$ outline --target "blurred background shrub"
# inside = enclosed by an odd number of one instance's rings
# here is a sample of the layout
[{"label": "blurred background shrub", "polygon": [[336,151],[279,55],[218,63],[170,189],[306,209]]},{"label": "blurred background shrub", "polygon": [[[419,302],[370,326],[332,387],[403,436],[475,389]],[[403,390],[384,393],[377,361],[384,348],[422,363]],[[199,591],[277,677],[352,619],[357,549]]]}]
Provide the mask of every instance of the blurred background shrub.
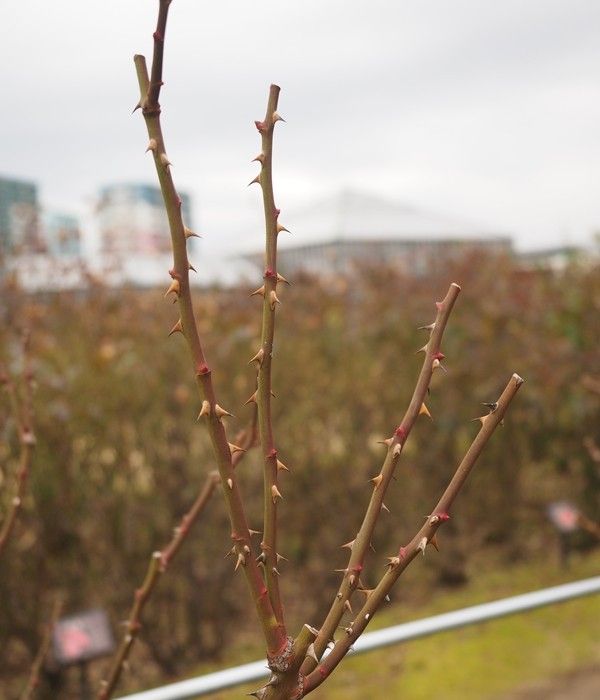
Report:
[{"label": "blurred background shrub", "polygon": [[[281,537],[283,590],[293,628],[306,621],[317,626],[338,581],[332,570],[346,562],[341,544],[354,538],[384,451],[376,441],[390,435],[407,406],[422,359],[414,353],[426,340],[419,327],[434,319],[434,303],[454,280],[464,288],[444,338],[447,373],[436,373],[428,403],[434,421],[421,417],[408,443],[373,544],[375,551],[364,577],[367,585],[379,576],[383,557],[392,553],[419,527],[477,429],[469,420],[482,413],[481,402],[495,400],[511,373],[517,370],[527,381],[502,430],[492,439],[442,536],[440,555],[427,556],[419,572],[419,594],[428,595],[437,587],[461,585],[477,574],[469,567],[469,553],[487,549],[491,566],[503,566],[524,558],[547,557],[554,540],[544,512],[551,499],[569,498],[592,518],[600,514],[600,476],[589,445],[597,443],[600,397],[589,380],[599,377],[600,276],[597,264],[574,264],[559,272],[523,270],[508,259],[471,256],[421,278],[402,276],[385,267],[363,268],[353,277],[326,281],[304,276],[283,292],[275,345],[275,433],[281,459],[292,469],[284,478]],[[144,573],[150,553],[168,541],[172,529],[214,466],[206,432],[194,422],[200,405],[182,337],[166,338],[176,314],[158,290],[110,289],[94,283],[86,291],[28,295],[9,285],[2,292],[0,336],[3,359],[13,363],[18,328],[30,328],[37,386],[35,398],[37,446],[26,506],[0,572],[0,676],[22,687],[56,590],[64,592],[65,613],[95,606],[106,607],[117,628]],[[143,633],[132,660],[134,682],[158,682],[188,672],[199,659],[214,657],[252,624],[245,585],[224,556],[230,547],[228,518],[218,493],[157,589],[146,613]],[[250,416],[243,404],[254,388],[253,370],[247,363],[259,344],[259,307],[245,289],[197,291],[196,310],[222,404],[238,418],[229,420],[232,436]],[[1,405],[0,484],[3,510],[11,491],[16,440],[8,409]],[[261,529],[261,466],[256,449],[239,465],[253,528]],[[582,535],[582,548],[594,542]]]}]

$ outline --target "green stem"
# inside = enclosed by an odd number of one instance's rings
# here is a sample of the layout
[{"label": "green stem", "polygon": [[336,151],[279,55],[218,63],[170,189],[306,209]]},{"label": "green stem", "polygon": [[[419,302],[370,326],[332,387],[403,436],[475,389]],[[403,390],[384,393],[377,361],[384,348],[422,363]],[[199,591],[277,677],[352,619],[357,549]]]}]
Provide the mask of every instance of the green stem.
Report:
[{"label": "green stem", "polygon": [[222,482],[232,528],[232,538],[246,577],[263,630],[269,654],[275,654],[284,645],[286,640],[279,627],[258,566],[251,554],[252,545],[242,498],[235,475],[231,452],[222,420],[227,413],[218,405],[211,375],[201,343],[193,309],[189,283],[189,266],[186,244],[186,228],[182,219],[181,202],[174,185],[167,156],[160,121],[160,106],[157,100],[162,79],[161,67],[168,7],[171,0],[161,0],[157,30],[154,35],[154,56],[152,70],[152,84],[148,75],[145,58],[139,54],[134,57],[141,97],[139,103],[146,123],[149,139],[149,148],[153,156],[167,214],[172,241],[174,264],[170,273],[173,281],[168,290],[175,294],[179,309],[181,327],[189,347],[198,388],[203,400],[201,416],[205,417]]},{"label": "green stem", "polygon": [[[383,505],[386,492],[399,460],[404,445],[424,405],[433,372],[439,361],[440,346],[446,325],[460,290],[460,286],[452,282],[443,301],[437,304],[437,313],[434,323],[429,328],[431,337],[424,348],[425,358],[410,403],[400,424],[392,437],[387,442],[387,452],[381,471],[375,478],[373,491],[363,521],[352,545],[349,560],[340,586],[315,642],[315,655],[321,657],[339,625],[346,608],[346,603],[359,584],[360,576]],[[306,658],[302,671],[307,674],[315,668],[317,662],[311,658]]]},{"label": "green stem", "polygon": [[365,629],[399,577],[407,567],[420,553],[424,553],[426,545],[431,542],[440,526],[447,520],[451,507],[489,439],[502,420],[510,403],[523,383],[523,379],[514,373],[497,402],[496,408],[489,414],[481,418],[481,427],[446,489],[424,524],[406,547],[400,548],[398,555],[389,559],[388,569],[374,590],[369,592],[365,603],[354,619],[346,629],[346,634],[336,641],[332,650],[304,680],[304,695],[310,693],[324,681],[345,656],[352,645]]},{"label": "green stem", "polygon": [[265,252],[266,267],[264,282],[261,346],[264,356],[258,368],[258,385],[256,399],[258,407],[258,426],[264,464],[263,474],[264,494],[264,522],[261,560],[264,564],[266,585],[276,618],[285,635],[284,611],[280,595],[277,548],[277,511],[280,492],[278,481],[278,461],[273,432],[271,404],[272,382],[272,358],[277,300],[277,237],[278,211],[275,205],[272,180],[272,154],[274,126],[280,88],[271,84],[264,121],[255,123],[261,135],[262,150],[258,158],[262,168],[257,179],[262,189],[264,210],[266,243]]}]

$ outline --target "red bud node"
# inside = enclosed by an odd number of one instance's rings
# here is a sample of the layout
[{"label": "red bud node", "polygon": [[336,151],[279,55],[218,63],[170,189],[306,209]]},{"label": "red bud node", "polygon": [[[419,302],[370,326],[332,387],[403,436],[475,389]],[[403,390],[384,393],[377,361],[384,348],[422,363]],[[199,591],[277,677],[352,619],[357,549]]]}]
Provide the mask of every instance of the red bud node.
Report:
[{"label": "red bud node", "polygon": [[406,430],[404,427],[400,426],[398,427],[397,427],[394,433],[397,438],[398,438],[400,442],[404,442],[407,436]]}]

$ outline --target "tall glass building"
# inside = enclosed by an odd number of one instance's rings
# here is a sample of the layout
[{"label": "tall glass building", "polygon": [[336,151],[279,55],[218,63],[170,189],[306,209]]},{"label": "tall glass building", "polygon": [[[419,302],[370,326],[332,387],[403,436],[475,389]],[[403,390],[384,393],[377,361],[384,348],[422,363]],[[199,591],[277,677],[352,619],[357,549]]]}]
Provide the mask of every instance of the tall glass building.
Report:
[{"label": "tall glass building", "polygon": [[35,183],[7,177],[0,176],[0,255],[14,254],[21,252],[43,252],[45,248],[40,229],[37,187]]},{"label": "tall glass building", "polygon": [[[102,252],[107,255],[122,256],[150,256],[169,253],[171,249],[168,223],[160,189],[154,186],[143,184],[118,184],[105,187],[101,190],[96,212]],[[184,221],[186,226],[192,229],[190,197],[186,194],[180,193]]]}]

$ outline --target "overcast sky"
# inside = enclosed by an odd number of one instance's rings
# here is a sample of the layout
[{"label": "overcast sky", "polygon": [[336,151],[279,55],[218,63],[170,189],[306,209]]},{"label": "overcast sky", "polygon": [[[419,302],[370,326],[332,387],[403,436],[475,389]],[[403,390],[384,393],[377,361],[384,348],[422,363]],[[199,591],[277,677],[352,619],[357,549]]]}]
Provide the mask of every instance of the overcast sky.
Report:
[{"label": "overcast sky", "polygon": [[[600,1],[594,0],[282,0],[173,0],[167,34],[162,106],[165,135],[176,184],[193,195],[197,226],[205,234],[205,251],[230,250],[261,238],[259,191],[245,187],[257,170],[250,160],[259,150],[259,139],[252,120],[263,117],[269,83],[281,85],[280,112],[288,122],[276,131],[276,197],[283,222],[293,230],[293,212],[312,199],[351,186],[512,234],[521,248],[588,242],[600,226]],[[90,206],[99,186],[117,181],[155,181],[142,116],[130,114],[138,96],[132,57],[135,52],[151,55],[157,1],[151,0],[0,0],[0,80],[2,87],[0,173],[38,181],[43,204],[82,213]]]}]

